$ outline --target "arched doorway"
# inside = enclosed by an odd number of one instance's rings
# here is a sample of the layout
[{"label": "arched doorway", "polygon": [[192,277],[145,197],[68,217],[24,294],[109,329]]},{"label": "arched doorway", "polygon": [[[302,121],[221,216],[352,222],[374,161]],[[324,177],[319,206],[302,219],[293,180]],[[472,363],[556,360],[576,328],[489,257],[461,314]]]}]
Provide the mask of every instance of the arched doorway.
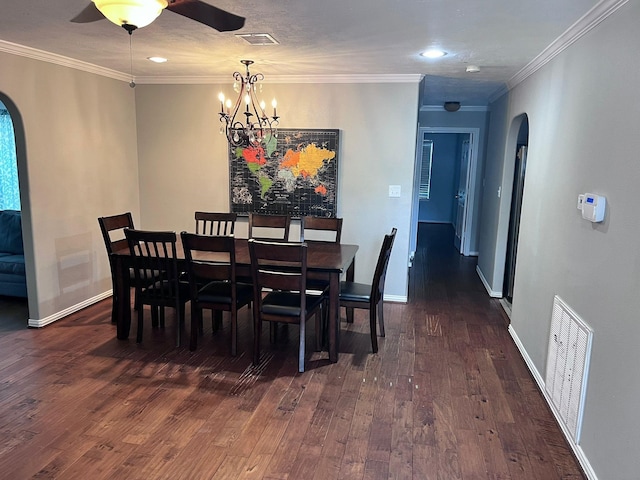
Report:
[{"label": "arched doorway", "polygon": [[509,224],[507,238],[506,254],[504,271],[503,290],[503,299],[505,307],[510,312],[513,299],[513,294],[516,270],[516,264],[521,213],[524,190],[529,132],[528,116],[524,114],[516,119],[512,128],[518,128],[514,153],[513,146],[508,151],[512,152],[513,156],[513,176]]},{"label": "arched doorway", "polygon": [[[0,92],[0,183],[0,193],[2,198],[0,202],[0,210],[20,210],[22,240],[25,262],[25,271],[27,278],[27,285],[31,284],[29,272],[33,271],[32,265],[33,261],[30,221],[30,216],[28,212],[28,198],[25,192],[28,192],[25,158],[26,147],[22,119],[15,105],[7,96]],[[28,300],[22,286],[22,292],[15,293],[11,291],[5,296],[0,297],[2,304],[2,317],[4,328],[24,328],[28,327],[29,311]]]}]

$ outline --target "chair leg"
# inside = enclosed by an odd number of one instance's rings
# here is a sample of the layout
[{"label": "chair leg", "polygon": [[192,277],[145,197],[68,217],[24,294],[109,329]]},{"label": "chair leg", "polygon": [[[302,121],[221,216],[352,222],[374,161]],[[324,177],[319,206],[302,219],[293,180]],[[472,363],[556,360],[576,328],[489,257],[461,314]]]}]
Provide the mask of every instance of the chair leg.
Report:
[{"label": "chair leg", "polygon": [[353,323],[354,321],[354,309],[349,307],[346,307],[346,317],[347,323]]},{"label": "chair leg", "polygon": [[259,318],[254,320],[254,341],[253,364],[255,365],[259,365],[260,353],[261,326],[262,322]]},{"label": "chair leg", "polygon": [[305,345],[306,329],[305,324],[306,326],[306,319],[301,317],[300,322],[300,329],[299,334],[300,332],[299,345],[299,367],[298,369],[301,374],[305,371],[304,365],[305,359]]},{"label": "chair leg", "polygon": [[378,319],[379,329],[380,333],[378,334],[382,337],[385,337],[384,321],[383,306],[383,301],[381,298],[377,306],[378,310]]},{"label": "chair leg", "polygon": [[370,326],[370,333],[373,353],[378,353],[378,347],[376,327],[376,309],[374,305],[369,308]]}]

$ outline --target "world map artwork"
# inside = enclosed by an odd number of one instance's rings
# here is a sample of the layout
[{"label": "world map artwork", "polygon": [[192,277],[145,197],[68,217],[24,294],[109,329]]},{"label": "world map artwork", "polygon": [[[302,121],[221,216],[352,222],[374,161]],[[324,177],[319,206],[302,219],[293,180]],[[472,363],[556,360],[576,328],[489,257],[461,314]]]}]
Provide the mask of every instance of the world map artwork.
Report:
[{"label": "world map artwork", "polygon": [[251,212],[266,214],[286,214],[296,217],[307,215],[330,217],[336,217],[339,130],[279,129],[276,137],[268,137],[262,146],[232,147],[229,152],[230,164],[230,195],[231,211],[240,214],[247,214]]}]

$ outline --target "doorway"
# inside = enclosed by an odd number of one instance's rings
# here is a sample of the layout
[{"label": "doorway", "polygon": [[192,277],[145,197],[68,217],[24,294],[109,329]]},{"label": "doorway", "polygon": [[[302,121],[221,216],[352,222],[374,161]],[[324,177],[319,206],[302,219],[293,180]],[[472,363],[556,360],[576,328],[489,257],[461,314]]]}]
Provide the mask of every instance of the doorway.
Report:
[{"label": "doorway", "polygon": [[[28,188],[25,161],[26,153],[24,130],[21,117],[15,105],[11,100],[0,92],[0,178],[2,184],[0,190],[0,210],[16,210],[21,212],[20,217],[27,283],[28,286],[33,278],[33,244],[31,238],[31,227],[27,195],[23,192],[28,192]],[[30,289],[27,285],[27,293],[24,293],[24,288],[9,289],[0,299],[0,305],[1,319],[4,325],[3,331],[27,327],[31,305],[28,297],[24,299]]]},{"label": "doorway", "polygon": [[503,299],[506,304],[505,306],[510,312],[513,299],[513,295],[516,271],[518,243],[520,224],[520,219],[523,199],[527,157],[528,139],[529,130],[528,125],[528,120],[525,116],[519,128],[515,156],[515,161],[510,212],[505,263],[503,285]]},{"label": "doorway", "polygon": [[[448,221],[456,228],[455,246],[462,255],[467,256],[472,255],[472,236],[475,226],[475,221],[473,217],[475,197],[475,185],[479,132],[479,128],[437,127],[419,127],[417,139],[411,226],[410,239],[410,258],[413,259],[416,249],[418,222],[434,222],[431,218],[421,219],[421,200],[420,196],[422,175],[423,147],[436,135],[447,134],[442,137],[458,138],[463,146],[455,155],[456,160],[455,174],[451,183],[446,186],[447,197],[442,203],[452,211]],[[438,146],[436,141],[433,145],[433,150],[437,153]],[[432,172],[433,176],[432,181],[437,181],[436,172]],[[444,220],[439,218],[434,221],[438,223]],[[466,138],[467,144],[463,144]]]}]

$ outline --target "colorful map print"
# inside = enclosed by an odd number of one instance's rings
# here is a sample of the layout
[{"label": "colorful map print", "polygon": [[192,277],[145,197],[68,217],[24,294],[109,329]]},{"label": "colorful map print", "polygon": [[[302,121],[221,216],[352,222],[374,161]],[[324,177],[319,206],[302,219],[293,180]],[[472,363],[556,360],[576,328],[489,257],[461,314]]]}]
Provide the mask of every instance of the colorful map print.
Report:
[{"label": "colorful map print", "polygon": [[230,189],[231,211],[242,214],[252,212],[271,214],[288,214],[295,217],[303,215],[336,216],[336,208],[338,144],[339,130],[291,130],[279,129],[277,138],[269,138],[263,147],[230,148]]}]

